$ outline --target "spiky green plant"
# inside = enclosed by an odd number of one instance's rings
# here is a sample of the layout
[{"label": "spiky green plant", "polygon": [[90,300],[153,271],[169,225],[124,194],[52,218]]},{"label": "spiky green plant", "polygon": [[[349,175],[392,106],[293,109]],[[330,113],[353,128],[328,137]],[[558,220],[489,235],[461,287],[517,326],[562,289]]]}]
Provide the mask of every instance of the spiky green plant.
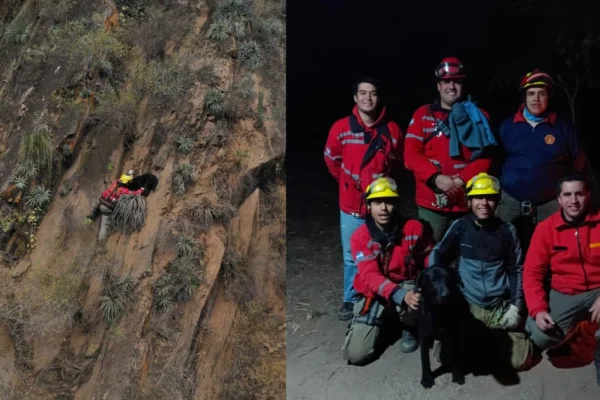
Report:
[{"label": "spiky green plant", "polygon": [[195,258],[202,257],[202,250],[197,242],[191,237],[187,235],[183,234],[178,236],[176,244],[176,248],[178,256],[179,257]]},{"label": "spiky green plant", "polygon": [[225,110],[224,103],[225,97],[222,91],[215,89],[210,89],[207,93],[205,97],[205,101],[204,105],[205,109],[210,115],[214,115],[216,117],[223,117]]},{"label": "spiky green plant", "polygon": [[224,20],[214,20],[209,27],[207,34],[208,38],[215,41],[221,41],[227,39],[231,31],[231,24]]},{"label": "spiky green plant", "polygon": [[147,203],[144,197],[139,195],[125,195],[120,197],[111,215],[111,230],[120,231],[129,234],[140,230],[144,225],[147,213]]},{"label": "spiky green plant", "polygon": [[27,181],[24,177],[18,176],[12,181],[19,190],[23,190],[25,189],[27,185]]},{"label": "spiky green plant", "polygon": [[194,181],[194,168],[192,164],[182,163],[177,166],[174,170],[172,174],[174,193],[179,196],[184,194],[187,189],[187,185]]},{"label": "spiky green plant", "polygon": [[255,40],[249,40],[242,42],[239,46],[239,55],[240,61],[244,67],[248,68],[249,70],[253,70],[261,66],[263,62],[262,49]]},{"label": "spiky green plant", "polygon": [[26,161],[26,162],[19,163],[16,168],[16,174],[22,176],[27,180],[29,180],[33,179],[38,175],[39,171],[39,169],[37,165],[30,161]]},{"label": "spiky green plant", "polygon": [[119,278],[110,272],[106,272],[103,278],[103,288],[99,297],[100,303],[99,307],[102,313],[105,322],[110,325],[116,322],[124,315],[126,307],[133,297],[133,293],[137,285],[131,275]]},{"label": "spiky green plant", "polygon": [[194,146],[194,142],[193,139],[185,135],[177,135],[175,139],[175,143],[177,144],[177,148],[180,153],[186,154],[192,151]]},{"label": "spiky green plant", "polygon": [[153,289],[155,308],[159,311],[163,311],[176,302],[185,302],[191,298],[195,290],[202,282],[200,270],[203,265],[199,259],[186,257],[182,258],[177,258],[169,263],[166,274],[160,277],[156,282]]},{"label": "spiky green plant", "polygon": [[34,187],[26,197],[26,204],[30,209],[43,208],[50,202],[52,198],[50,189],[45,189],[43,185]]}]

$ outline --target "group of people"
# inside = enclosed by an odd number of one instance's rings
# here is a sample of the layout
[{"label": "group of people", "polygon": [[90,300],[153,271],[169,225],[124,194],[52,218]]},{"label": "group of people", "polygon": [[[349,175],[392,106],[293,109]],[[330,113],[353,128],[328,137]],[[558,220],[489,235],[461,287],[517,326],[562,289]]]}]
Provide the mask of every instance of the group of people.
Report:
[{"label": "group of people", "polygon": [[[355,106],[350,116],[337,121],[330,130],[324,154],[327,167],[339,184],[341,234],[344,268],[344,297],[338,316],[343,321],[352,320],[345,338],[344,357],[352,364],[363,364],[372,360],[384,325],[392,318],[403,325],[401,348],[403,352],[413,352],[419,347],[415,327],[421,298],[413,289],[419,273],[423,268],[438,266],[456,269],[460,279],[460,288],[474,318],[490,328],[506,330],[512,344],[511,365],[517,370],[527,369],[536,353],[562,345],[579,321],[589,319],[600,324],[600,214],[592,208],[584,156],[571,123],[557,117],[551,106],[553,81],[550,75],[539,70],[526,74],[520,84],[522,102],[517,111],[502,122],[496,135],[492,130],[487,112],[464,98],[465,68],[458,58],[450,57],[441,61],[435,71],[439,96],[434,103],[421,106],[415,112],[404,136],[398,125],[387,117],[378,80],[368,77],[358,79],[353,87]],[[401,195],[396,182],[403,166],[415,175],[418,219],[404,218],[398,213]],[[600,385],[600,347],[599,343],[595,351],[597,378]],[[600,342],[600,330],[595,334]]]}]

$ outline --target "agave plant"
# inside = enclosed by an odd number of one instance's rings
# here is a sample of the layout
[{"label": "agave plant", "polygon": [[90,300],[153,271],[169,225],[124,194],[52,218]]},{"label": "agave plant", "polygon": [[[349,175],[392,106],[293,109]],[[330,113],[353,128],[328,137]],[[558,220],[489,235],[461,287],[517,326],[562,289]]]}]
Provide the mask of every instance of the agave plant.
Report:
[{"label": "agave plant", "polygon": [[223,116],[225,111],[224,102],[225,98],[224,93],[216,89],[212,89],[207,92],[204,105],[205,109],[209,114],[214,116],[219,117]]},{"label": "agave plant", "polygon": [[40,208],[40,209],[46,206],[51,200],[51,191],[44,188],[44,186],[36,186],[26,197],[26,204],[29,208],[33,209]]},{"label": "agave plant", "polygon": [[262,49],[255,40],[248,40],[240,43],[239,50],[239,57],[242,64],[243,65],[250,70],[253,70],[261,66],[263,62]]},{"label": "agave plant", "polygon": [[24,177],[18,176],[12,181],[19,190],[23,190],[25,189],[27,185],[27,181]]},{"label": "agave plant", "polygon": [[176,247],[177,252],[179,257],[197,258],[201,255],[201,251],[200,247],[196,241],[192,237],[185,235],[180,235],[177,240]]},{"label": "agave plant", "polygon": [[109,325],[110,325],[116,322],[124,315],[127,304],[133,299],[133,292],[137,286],[133,278],[129,275],[118,279],[116,276],[109,272],[104,277],[103,281],[104,285],[100,297],[99,296],[100,303],[99,307],[105,321]]},{"label": "agave plant", "polygon": [[184,154],[191,152],[194,146],[194,141],[190,137],[183,135],[179,135],[175,138],[175,142],[179,151],[180,152]]},{"label": "agave plant", "polygon": [[231,24],[224,20],[217,20],[212,22],[208,30],[207,35],[211,40],[220,41],[227,39],[231,31]]}]

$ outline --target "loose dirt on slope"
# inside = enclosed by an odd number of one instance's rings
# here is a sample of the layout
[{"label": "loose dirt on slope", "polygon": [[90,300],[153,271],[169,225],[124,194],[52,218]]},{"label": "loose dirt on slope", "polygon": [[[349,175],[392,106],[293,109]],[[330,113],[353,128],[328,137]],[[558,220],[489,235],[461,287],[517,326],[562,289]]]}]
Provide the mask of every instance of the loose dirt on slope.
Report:
[{"label": "loose dirt on slope", "polygon": [[[374,399],[485,400],[533,399],[546,400],[596,400],[600,398],[600,387],[596,384],[593,365],[570,369],[557,369],[545,359],[530,371],[519,374],[521,383],[511,386],[503,386],[490,376],[467,376],[463,387],[451,383],[449,373],[438,378],[433,388],[427,391],[420,386],[420,360],[418,351],[407,355],[400,352],[398,343],[388,349],[379,360],[365,367],[350,366],[342,359],[341,348],[348,323],[337,320],[337,310],[341,304],[342,289],[342,264],[339,234],[339,211],[336,192],[303,191],[301,202],[297,202],[290,196],[288,219],[287,266],[287,375],[286,398],[290,400],[311,399],[345,399],[370,400]],[[439,366],[432,356],[432,368]]]}]

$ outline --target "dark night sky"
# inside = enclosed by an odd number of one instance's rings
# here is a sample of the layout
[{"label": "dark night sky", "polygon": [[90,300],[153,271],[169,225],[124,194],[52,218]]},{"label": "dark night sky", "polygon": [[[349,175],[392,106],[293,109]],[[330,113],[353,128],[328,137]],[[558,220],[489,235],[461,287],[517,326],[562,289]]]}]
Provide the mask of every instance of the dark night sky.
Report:
[{"label": "dark night sky", "polygon": [[489,79],[511,59],[518,60],[529,69],[538,66],[545,68],[543,61],[530,56],[530,47],[536,44],[526,42],[536,21],[516,17],[510,13],[507,1],[386,1],[311,0],[307,1],[288,1],[287,22],[287,155],[288,193],[292,194],[304,184],[336,191],[336,185],[325,168],[322,154],[328,131],[335,120],[349,114],[353,104],[351,86],[354,77],[363,74],[372,74],[381,78],[386,86],[388,111],[404,132],[413,112],[421,105],[432,101],[436,94],[433,72],[437,63],[445,56],[457,56],[466,66],[468,77],[467,90],[479,104],[491,114],[493,123],[499,123],[502,118],[515,111],[519,104],[518,81],[514,82],[514,89],[501,95],[489,91]]}]

